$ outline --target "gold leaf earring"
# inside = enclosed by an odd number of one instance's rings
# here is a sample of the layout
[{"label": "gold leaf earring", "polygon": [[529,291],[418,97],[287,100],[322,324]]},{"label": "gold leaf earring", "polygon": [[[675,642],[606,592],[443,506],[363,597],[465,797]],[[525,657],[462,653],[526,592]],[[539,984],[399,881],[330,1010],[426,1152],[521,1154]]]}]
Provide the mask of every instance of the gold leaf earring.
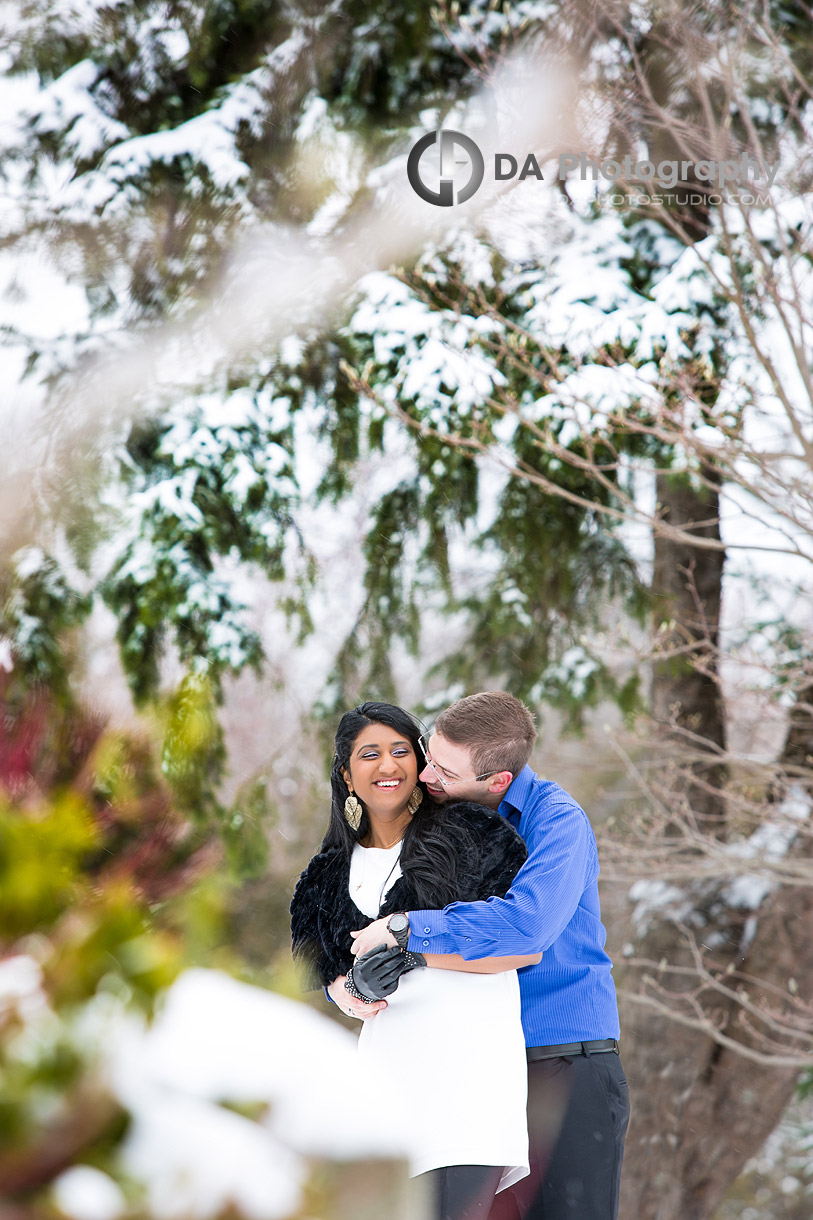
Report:
[{"label": "gold leaf earring", "polygon": [[353,831],[358,831],[360,824],[363,810],[360,802],[351,788],[344,804],[344,813],[347,823]]},{"label": "gold leaf earring", "polygon": [[407,810],[411,816],[414,814],[421,804],[423,799],[423,794],[420,788],[416,786],[411,795],[407,804]]}]

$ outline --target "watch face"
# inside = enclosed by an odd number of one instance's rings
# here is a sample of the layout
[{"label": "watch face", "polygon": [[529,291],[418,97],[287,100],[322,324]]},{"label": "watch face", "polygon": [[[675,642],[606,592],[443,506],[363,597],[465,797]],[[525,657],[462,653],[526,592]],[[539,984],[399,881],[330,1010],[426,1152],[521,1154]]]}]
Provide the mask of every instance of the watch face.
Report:
[{"label": "watch face", "polygon": [[408,927],[408,920],[406,914],[395,914],[390,919],[388,925],[390,931],[394,934],[405,931]]}]

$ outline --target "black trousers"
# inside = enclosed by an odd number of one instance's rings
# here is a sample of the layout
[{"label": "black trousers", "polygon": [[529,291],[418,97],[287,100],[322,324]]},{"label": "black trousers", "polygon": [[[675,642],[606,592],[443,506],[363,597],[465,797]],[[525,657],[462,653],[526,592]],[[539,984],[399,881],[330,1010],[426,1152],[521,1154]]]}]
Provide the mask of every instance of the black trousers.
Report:
[{"label": "black trousers", "polygon": [[418,1176],[429,1181],[433,1202],[432,1220],[486,1220],[503,1172],[502,1167],[475,1165],[455,1165],[432,1170]]},{"label": "black trousers", "polygon": [[629,1118],[629,1098],[627,1084],[619,1056],[615,1052],[569,1056],[530,1062],[528,1109],[531,1175],[497,1195],[488,1220],[617,1220],[623,1145]]}]

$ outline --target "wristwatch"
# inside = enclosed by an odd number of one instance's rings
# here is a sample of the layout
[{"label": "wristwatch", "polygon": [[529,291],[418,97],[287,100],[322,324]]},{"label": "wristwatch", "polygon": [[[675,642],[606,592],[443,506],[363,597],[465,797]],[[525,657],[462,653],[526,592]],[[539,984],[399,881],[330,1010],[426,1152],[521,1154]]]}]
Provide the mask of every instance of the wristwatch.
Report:
[{"label": "wristwatch", "polygon": [[410,928],[408,916],[403,913],[396,913],[391,916],[387,923],[387,929],[394,937],[398,945],[402,950],[406,950],[409,938]]}]

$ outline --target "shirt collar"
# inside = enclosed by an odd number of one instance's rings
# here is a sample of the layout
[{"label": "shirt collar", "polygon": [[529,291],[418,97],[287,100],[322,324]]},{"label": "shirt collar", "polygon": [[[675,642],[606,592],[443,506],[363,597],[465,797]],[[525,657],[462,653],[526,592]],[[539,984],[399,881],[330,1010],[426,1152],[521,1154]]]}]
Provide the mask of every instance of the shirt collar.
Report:
[{"label": "shirt collar", "polygon": [[503,816],[508,817],[511,811],[515,811],[521,814],[526,800],[531,790],[536,775],[528,764],[516,775],[506,792],[499,806],[499,811]]}]

